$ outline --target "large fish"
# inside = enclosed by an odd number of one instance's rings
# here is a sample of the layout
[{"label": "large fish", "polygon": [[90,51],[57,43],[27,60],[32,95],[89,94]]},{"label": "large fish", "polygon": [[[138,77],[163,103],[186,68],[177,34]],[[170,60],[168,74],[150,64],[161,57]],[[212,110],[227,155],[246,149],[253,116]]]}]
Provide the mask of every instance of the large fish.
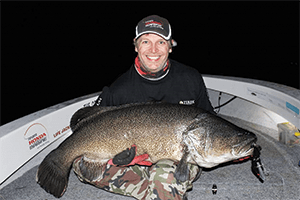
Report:
[{"label": "large fish", "polygon": [[82,170],[91,180],[95,180],[101,176],[101,172],[99,167],[95,167],[107,162],[134,144],[136,149],[136,155],[149,154],[148,161],[155,163],[159,160],[164,159],[170,159],[175,161],[179,161],[177,178],[185,180],[186,176],[182,173],[186,173],[186,162],[197,164],[202,167],[210,168],[222,163],[252,155],[257,138],[254,134],[238,127],[217,116],[204,111],[196,107],[161,103],[155,103],[153,104],[148,104],[126,105],[118,107],[90,107],[81,109],[74,114],[71,120],[71,126],[73,134],[64,141],[54,150],[48,154],[39,166],[36,177],[38,184],[48,192],[57,197],[61,197],[64,193],[67,186],[69,174],[74,160],[80,156],[83,156],[82,163]]}]

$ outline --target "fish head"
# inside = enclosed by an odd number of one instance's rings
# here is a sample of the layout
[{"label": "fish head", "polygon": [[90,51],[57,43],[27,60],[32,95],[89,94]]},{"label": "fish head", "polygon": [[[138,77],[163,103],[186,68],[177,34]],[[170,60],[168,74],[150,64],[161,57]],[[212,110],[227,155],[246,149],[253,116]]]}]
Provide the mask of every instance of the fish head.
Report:
[{"label": "fish head", "polygon": [[247,157],[252,155],[256,144],[257,138],[255,134],[253,133],[238,127],[224,120],[211,120],[218,123],[211,124],[199,122],[192,130],[188,131],[184,137],[184,141],[187,146],[189,151],[192,158],[199,166],[209,168],[219,165],[219,164],[242,158]]}]

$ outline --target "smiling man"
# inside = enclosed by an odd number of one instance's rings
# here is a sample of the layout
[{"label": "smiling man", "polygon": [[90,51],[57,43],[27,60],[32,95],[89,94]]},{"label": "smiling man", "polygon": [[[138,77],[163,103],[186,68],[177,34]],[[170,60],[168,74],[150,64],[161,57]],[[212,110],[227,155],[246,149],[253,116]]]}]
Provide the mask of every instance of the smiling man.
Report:
[{"label": "smiling man", "polygon": [[134,39],[135,50],[138,54],[133,65],[126,73],[121,76],[109,87],[104,87],[97,101],[97,105],[104,106],[113,106],[131,103],[148,102],[165,102],[177,104],[193,105],[213,113],[213,109],[207,95],[206,88],[201,75],[197,70],[175,61],[169,58],[169,54],[172,52],[172,48],[178,44],[172,38],[171,27],[167,19],[155,15],[151,15],[141,20],[136,27],[136,36]]},{"label": "smiling man", "polygon": [[144,74],[148,72],[154,74],[159,72],[160,71],[165,71],[166,72],[168,67],[167,62],[169,54],[170,53],[172,52],[171,44],[164,39],[162,37],[155,34],[145,34],[141,36],[137,40],[137,42],[135,38],[134,41],[136,42],[136,46],[135,51],[138,52],[138,61],[140,61],[140,63],[139,67],[144,66],[142,68],[138,68],[139,70],[143,70]]},{"label": "smiling man", "polygon": [[[135,50],[138,54],[133,65],[126,73],[121,76],[109,87],[104,87],[96,102],[96,106],[114,106],[132,103],[155,102],[166,102],[176,104],[182,104],[196,106],[213,113],[213,109],[207,95],[206,88],[201,75],[197,70],[168,58],[172,51],[172,47],[176,46],[176,42],[171,37],[172,35],[170,23],[165,19],[156,15],[152,15],[141,20],[136,27],[136,36],[134,39]],[[80,158],[73,165],[75,172],[79,178],[107,191],[134,197],[138,199],[187,199],[186,195],[186,191],[192,188],[192,183],[195,179],[201,173],[201,169],[197,165],[188,164],[190,178],[185,183],[178,180],[173,176],[177,166],[175,162],[170,160],[161,160],[150,167],[136,165],[125,167],[118,167],[108,164],[102,167],[106,169],[101,180],[89,180],[83,176],[80,170]]]},{"label": "smiling man", "polygon": [[172,50],[172,43],[174,43],[174,40],[171,40],[171,27],[167,20],[158,16],[150,16],[144,19],[140,22],[136,28],[136,36],[134,40],[135,44],[135,50],[138,54],[138,58],[141,62],[144,69],[149,72],[156,73],[166,68],[168,57]]}]

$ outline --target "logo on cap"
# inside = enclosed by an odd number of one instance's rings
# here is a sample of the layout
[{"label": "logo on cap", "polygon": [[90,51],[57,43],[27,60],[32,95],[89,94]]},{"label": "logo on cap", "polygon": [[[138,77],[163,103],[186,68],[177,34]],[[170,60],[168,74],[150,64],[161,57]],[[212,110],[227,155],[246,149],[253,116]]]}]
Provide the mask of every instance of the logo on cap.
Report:
[{"label": "logo on cap", "polygon": [[145,27],[150,28],[157,28],[164,29],[162,23],[154,21],[155,20],[150,20],[145,22]]}]

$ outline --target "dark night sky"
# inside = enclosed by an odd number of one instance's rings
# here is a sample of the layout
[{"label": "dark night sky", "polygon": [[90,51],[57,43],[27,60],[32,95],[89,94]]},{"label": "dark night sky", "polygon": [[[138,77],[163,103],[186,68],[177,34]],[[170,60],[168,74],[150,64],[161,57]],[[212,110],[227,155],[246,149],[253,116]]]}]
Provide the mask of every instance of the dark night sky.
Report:
[{"label": "dark night sky", "polygon": [[2,50],[1,83],[1,111],[3,124],[31,113],[71,99],[102,90],[103,86],[110,84],[131,66],[136,55],[134,51],[133,40],[135,36],[135,26],[143,18],[152,14],[157,14],[168,19],[171,24],[174,38],[178,43],[170,57],[180,62],[198,69],[200,73],[241,77],[265,80],[299,88],[299,2],[150,2],[146,3],[130,2],[2,2],[1,13],[1,46]]}]

